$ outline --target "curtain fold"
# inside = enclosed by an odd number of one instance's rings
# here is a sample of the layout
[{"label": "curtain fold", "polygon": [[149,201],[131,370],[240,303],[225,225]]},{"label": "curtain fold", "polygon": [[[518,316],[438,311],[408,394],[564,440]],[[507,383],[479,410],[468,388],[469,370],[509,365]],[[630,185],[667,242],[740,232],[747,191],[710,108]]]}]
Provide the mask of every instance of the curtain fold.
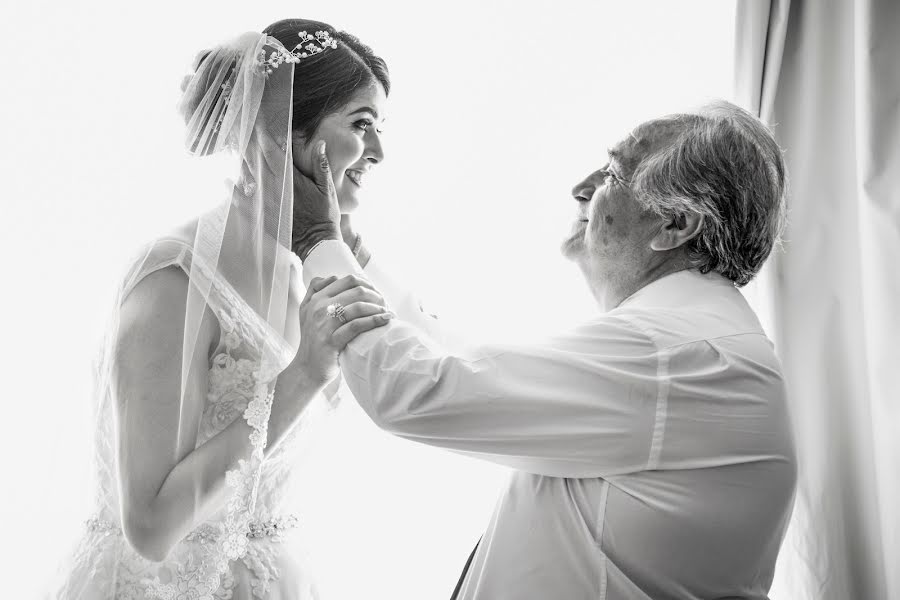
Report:
[{"label": "curtain fold", "polygon": [[775,253],[748,295],[758,309],[785,365],[800,460],[800,473],[793,519],[781,553],[772,597],[781,600],[867,600],[900,599],[900,387],[894,381],[900,365],[895,343],[900,337],[900,58],[900,3],[889,0],[826,1],[739,0],[736,27],[736,100],[771,124],[784,151],[788,172],[788,222],[783,251]]}]

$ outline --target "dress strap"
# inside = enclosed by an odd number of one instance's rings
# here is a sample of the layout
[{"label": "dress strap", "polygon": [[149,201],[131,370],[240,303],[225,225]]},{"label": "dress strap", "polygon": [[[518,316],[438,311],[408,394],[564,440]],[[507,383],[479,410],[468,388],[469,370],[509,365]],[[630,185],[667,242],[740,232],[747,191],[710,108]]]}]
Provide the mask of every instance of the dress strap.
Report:
[{"label": "dress strap", "polygon": [[136,255],[122,283],[120,298],[120,303],[124,301],[137,285],[150,274],[170,266],[178,266],[184,271],[186,275],[190,276],[190,267],[189,256],[192,247],[184,241],[172,238],[162,238],[145,245]]},{"label": "dress strap", "polygon": [[221,276],[214,267],[202,263],[194,254],[192,245],[181,238],[167,237],[157,239],[145,246],[132,263],[121,289],[119,306],[144,277],[169,266],[178,266],[190,278],[200,274],[202,279],[209,282],[209,292],[205,294],[207,304],[219,321],[224,331],[230,331],[237,327],[244,342],[248,343],[256,354],[267,358],[266,362],[273,370],[271,377],[281,371],[293,358],[294,350],[265,321],[250,308],[228,281]]}]

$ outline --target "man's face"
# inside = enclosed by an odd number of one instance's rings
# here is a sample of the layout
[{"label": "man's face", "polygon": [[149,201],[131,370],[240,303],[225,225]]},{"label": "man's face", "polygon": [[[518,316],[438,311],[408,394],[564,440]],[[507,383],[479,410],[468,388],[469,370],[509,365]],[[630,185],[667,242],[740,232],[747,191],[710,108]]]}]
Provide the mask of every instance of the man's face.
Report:
[{"label": "man's face", "polygon": [[650,137],[640,140],[631,134],[608,151],[609,160],[603,167],[589,175],[572,189],[576,207],[576,217],[569,235],[561,246],[563,254],[578,264],[591,284],[603,284],[605,280],[621,277],[640,269],[648,262],[653,253],[650,243],[662,223],[660,217],[642,208],[631,191],[630,182],[635,169],[650,146]]}]

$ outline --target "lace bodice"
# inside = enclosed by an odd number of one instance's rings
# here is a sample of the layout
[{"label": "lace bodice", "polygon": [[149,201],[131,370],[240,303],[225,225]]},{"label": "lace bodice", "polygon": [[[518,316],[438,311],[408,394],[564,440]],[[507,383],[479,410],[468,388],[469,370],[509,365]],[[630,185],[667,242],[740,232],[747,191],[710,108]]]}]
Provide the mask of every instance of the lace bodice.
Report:
[{"label": "lace bodice", "polygon": [[[97,513],[88,523],[88,530],[79,550],[83,560],[97,560],[98,553],[112,556],[100,562],[112,570],[110,580],[115,587],[115,598],[231,598],[236,583],[234,568],[228,568],[216,590],[197,578],[205,550],[229,534],[222,521],[228,509],[224,507],[184,539],[161,564],[147,561],[131,549],[121,532],[116,465],[115,417],[108,373],[108,357],[101,357],[96,374],[98,401],[96,416],[95,457],[97,472]],[[263,406],[266,394],[259,391],[278,374],[275,365],[284,365],[285,346],[279,335],[274,335],[226,282],[213,278],[208,304],[219,322],[219,339],[209,365],[207,391],[196,441],[197,448],[239,418],[251,419],[257,411],[264,420],[269,412],[255,409]],[[301,422],[262,462],[248,536],[229,542],[242,546],[241,571],[248,578],[254,597],[265,598],[269,585],[278,575],[278,545],[295,524],[297,517],[287,512],[293,465],[303,432],[312,421],[328,412],[331,404],[320,397],[308,407]],[[176,265],[190,274],[191,247],[177,239],[156,243],[150,257],[141,261],[140,272],[130,274],[120,293],[120,302],[144,277],[160,269]],[[229,473],[229,485],[241,486],[234,481],[248,475],[250,465],[242,460],[240,469]],[[264,429],[253,434],[264,436]]]}]

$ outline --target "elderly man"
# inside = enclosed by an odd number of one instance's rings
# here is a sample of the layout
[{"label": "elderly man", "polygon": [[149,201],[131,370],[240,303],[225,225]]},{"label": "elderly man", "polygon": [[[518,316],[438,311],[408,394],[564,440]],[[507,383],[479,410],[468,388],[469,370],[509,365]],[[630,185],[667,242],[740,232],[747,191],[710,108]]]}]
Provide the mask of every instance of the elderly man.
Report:
[{"label": "elderly man", "polygon": [[[791,510],[795,482],[795,458],[780,364],[753,311],[736,288],[751,281],[776,243],[783,217],[784,167],[780,151],[769,131],[745,110],[719,102],[693,114],[680,114],[643,123],[609,151],[609,161],[572,189],[579,214],[562,252],[578,264],[600,309],[594,318],[537,346],[485,346],[463,354],[447,353],[411,324],[398,320],[354,338],[340,354],[341,371],[358,402],[376,424],[395,435],[504,465],[515,470],[457,590],[460,599],[661,599],[766,598],[779,548]],[[350,252],[338,240],[335,211],[324,192],[327,180],[319,173],[320,192],[300,219],[297,251],[304,260],[304,279],[362,273]],[[317,279],[301,312],[302,335],[319,336],[324,353],[329,331],[353,326],[332,318],[339,287]]]}]

